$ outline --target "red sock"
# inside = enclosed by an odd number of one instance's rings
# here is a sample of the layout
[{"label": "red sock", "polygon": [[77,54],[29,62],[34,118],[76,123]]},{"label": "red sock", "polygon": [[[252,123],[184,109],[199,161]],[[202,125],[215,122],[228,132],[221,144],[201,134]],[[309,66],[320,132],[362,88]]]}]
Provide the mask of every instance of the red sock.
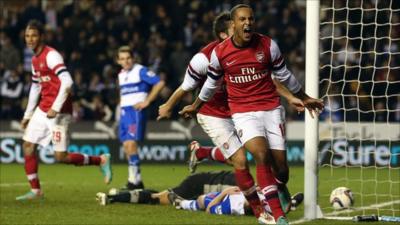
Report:
[{"label": "red sock", "polygon": [[88,165],[100,165],[101,159],[99,156],[89,156],[85,154],[75,153],[69,153],[68,156],[70,165],[71,164],[73,164],[77,166]]},{"label": "red sock", "polygon": [[34,154],[33,154],[29,156],[24,156],[25,162],[24,166],[26,174],[32,190],[40,190],[40,184],[38,176],[38,159],[36,155]]},{"label": "red sock", "polygon": [[276,221],[280,216],[285,216],[285,215],[281,207],[278,195],[277,186],[277,184],[274,178],[270,167],[265,165],[257,165],[256,168],[257,180],[260,188],[262,192],[272,211],[273,215]]},{"label": "red sock", "polygon": [[101,163],[101,157],[99,156],[89,156],[89,165],[100,165]]},{"label": "red sock", "polygon": [[211,152],[211,156],[214,161],[219,161],[217,162],[225,163],[226,161],[226,160],[220,149],[218,147],[214,147],[216,148],[213,148]]},{"label": "red sock", "polygon": [[202,160],[207,158],[212,159],[211,156],[211,154],[213,147],[209,147],[207,146],[205,147],[201,147],[197,150],[195,154],[196,154],[197,159]]},{"label": "red sock", "polygon": [[259,197],[258,197],[254,180],[248,169],[241,170],[235,169],[235,175],[236,183],[243,193],[245,197],[249,203],[252,209],[254,214],[257,218],[259,217],[261,212],[262,212],[262,206]]},{"label": "red sock", "polygon": [[196,158],[197,156],[198,160],[202,160],[207,158],[209,159],[223,163],[227,162],[221,151],[218,147],[201,146],[196,152]]}]

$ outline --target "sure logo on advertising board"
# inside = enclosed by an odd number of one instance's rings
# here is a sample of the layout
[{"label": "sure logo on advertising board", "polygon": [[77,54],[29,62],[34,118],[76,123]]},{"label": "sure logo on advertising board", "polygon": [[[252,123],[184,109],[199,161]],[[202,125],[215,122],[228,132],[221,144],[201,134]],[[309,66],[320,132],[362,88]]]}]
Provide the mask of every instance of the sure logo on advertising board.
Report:
[{"label": "sure logo on advertising board", "polygon": [[[400,142],[394,142],[390,143],[388,142],[364,142],[361,144],[358,142],[349,142],[345,140],[336,140],[334,141],[324,141],[320,142],[320,149],[319,160],[321,164],[331,163],[336,166],[355,165],[369,165],[399,167],[400,165]],[[139,154],[140,159],[144,162],[171,163],[183,163],[188,160],[189,154],[186,141],[147,141],[140,147]],[[126,163],[124,152],[119,142],[114,140],[75,140],[68,148],[68,152],[78,152],[89,155],[99,155],[105,153],[111,153],[113,163]],[[0,139],[0,159],[1,163],[24,163],[21,139],[8,138]],[[287,141],[287,158],[289,163],[302,165],[304,161],[304,145],[303,141]],[[54,156],[51,146],[40,148],[39,157],[43,163],[51,164],[55,163]],[[247,155],[248,160],[253,161],[251,154]],[[212,144],[207,141],[206,144]]]}]

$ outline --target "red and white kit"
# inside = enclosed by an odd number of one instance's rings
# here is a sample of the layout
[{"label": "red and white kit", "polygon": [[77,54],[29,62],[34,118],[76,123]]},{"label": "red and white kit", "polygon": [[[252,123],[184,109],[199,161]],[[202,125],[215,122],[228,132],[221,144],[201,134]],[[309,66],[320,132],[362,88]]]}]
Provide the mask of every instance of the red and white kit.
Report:
[{"label": "red and white kit", "polygon": [[[197,119],[199,123],[212,140],[215,145],[219,147],[225,158],[228,158],[236,152],[242,145],[237,135],[228,105],[227,98],[227,94],[223,84],[211,99],[202,106],[197,115]],[[209,65],[211,53],[214,47],[218,45],[218,40],[210,43],[205,47],[191,59],[190,63],[187,68],[184,80],[181,86],[182,89],[186,91],[190,91],[203,84],[207,77],[207,69]]]},{"label": "red and white kit", "polygon": [[271,149],[281,150],[285,150],[284,130],[284,110],[280,105],[280,99],[272,80],[272,72],[276,79],[283,83],[293,94],[301,90],[301,86],[295,77],[287,68],[278,46],[270,37],[255,33],[247,46],[243,47],[239,47],[234,44],[232,38],[227,39],[215,47],[211,55],[210,63],[207,73],[208,77],[200,93],[199,98],[204,101],[207,101],[224,81],[226,85],[228,96],[228,102],[237,131],[242,143],[244,143],[253,138],[259,136],[263,136],[267,138]]},{"label": "red and white kit", "polygon": [[[68,126],[71,120],[72,104],[68,89],[73,83],[72,79],[64,64],[62,56],[54,49],[48,46],[44,46],[41,52],[37,55],[33,56],[32,61],[32,84],[30,92],[28,105],[24,115],[24,119],[30,119],[24,134],[23,140],[44,146],[48,145],[52,140],[55,151],[66,151],[69,140],[68,135]],[[47,113],[50,109],[59,112],[55,118],[47,118]]]}]

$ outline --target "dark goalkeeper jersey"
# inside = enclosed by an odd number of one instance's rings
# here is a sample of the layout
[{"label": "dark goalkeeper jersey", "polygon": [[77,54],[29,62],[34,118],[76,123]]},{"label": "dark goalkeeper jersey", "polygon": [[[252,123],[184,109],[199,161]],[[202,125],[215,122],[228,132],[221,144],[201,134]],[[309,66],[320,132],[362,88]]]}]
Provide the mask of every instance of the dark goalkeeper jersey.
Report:
[{"label": "dark goalkeeper jersey", "polygon": [[183,180],[179,186],[172,188],[172,191],[182,198],[187,199],[195,199],[199,196],[206,193],[215,192],[215,191],[219,192],[229,186],[236,186],[235,178],[233,173],[229,171],[220,171],[216,172],[208,172],[196,173],[187,177],[185,180]]}]

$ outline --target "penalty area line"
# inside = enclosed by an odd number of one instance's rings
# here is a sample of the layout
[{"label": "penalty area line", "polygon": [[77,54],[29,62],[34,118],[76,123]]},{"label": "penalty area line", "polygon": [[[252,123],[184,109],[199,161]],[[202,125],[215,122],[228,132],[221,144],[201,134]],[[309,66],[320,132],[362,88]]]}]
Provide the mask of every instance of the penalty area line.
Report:
[{"label": "penalty area line", "polygon": [[[345,220],[349,220],[349,218],[351,219],[352,217],[336,217],[336,218],[334,217],[341,214],[352,213],[354,212],[366,210],[379,208],[387,206],[396,204],[400,204],[400,200],[394,200],[396,201],[391,201],[377,204],[373,204],[368,206],[361,207],[348,210],[338,211],[333,212],[325,214],[324,217],[316,219],[330,219]],[[311,221],[306,219],[303,219],[305,218],[301,219],[290,222],[290,224],[299,224]]]},{"label": "penalty area line", "polygon": [[[0,187],[3,188],[15,187],[24,186],[29,186],[29,182],[19,182],[15,183],[0,183]],[[57,185],[61,185],[64,183],[53,183],[51,184]],[[49,184],[46,182],[41,182],[41,185],[45,184]]]}]

